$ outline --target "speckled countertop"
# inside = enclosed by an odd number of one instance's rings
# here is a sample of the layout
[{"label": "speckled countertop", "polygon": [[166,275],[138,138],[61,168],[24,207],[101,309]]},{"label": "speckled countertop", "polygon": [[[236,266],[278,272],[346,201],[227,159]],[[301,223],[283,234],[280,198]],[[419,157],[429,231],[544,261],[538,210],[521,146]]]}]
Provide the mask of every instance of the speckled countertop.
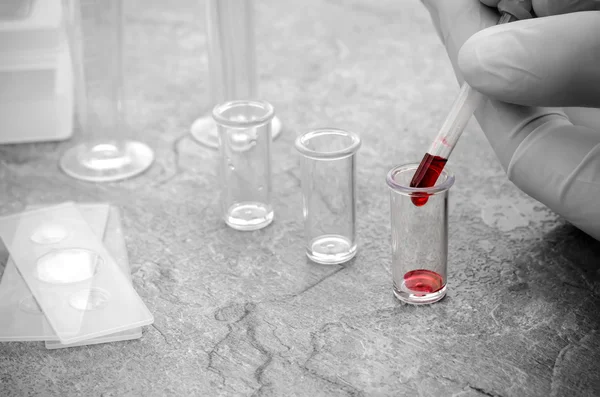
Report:
[{"label": "speckled countertop", "polygon": [[[157,161],[143,176],[117,183],[90,184],[70,179],[58,170],[57,161],[66,148],[83,137],[78,130],[70,142],[0,147],[0,208],[4,214],[30,205],[66,201],[108,201],[121,209],[134,286],[156,318],[139,340],[49,351],[40,343],[0,343],[0,395],[119,396],[123,395],[276,396],[600,396],[599,272],[600,245],[516,189],[507,178],[476,123],[470,123],[449,164],[458,179],[451,193],[448,297],[432,306],[413,307],[399,303],[391,292],[389,210],[385,174],[393,164],[419,160],[459,88],[421,2],[404,0],[292,1],[257,1],[257,36],[262,97],[273,103],[286,129],[274,144],[275,223],[263,230],[244,234],[225,227],[218,217],[216,152],[198,145],[187,132],[193,120],[208,110],[203,3],[191,0],[127,0],[127,80],[129,129],[126,135],[145,141],[156,151]],[[354,130],[362,136],[358,173],[358,256],[345,266],[320,266],[304,258],[298,162],[292,144],[297,133],[325,125]]]}]

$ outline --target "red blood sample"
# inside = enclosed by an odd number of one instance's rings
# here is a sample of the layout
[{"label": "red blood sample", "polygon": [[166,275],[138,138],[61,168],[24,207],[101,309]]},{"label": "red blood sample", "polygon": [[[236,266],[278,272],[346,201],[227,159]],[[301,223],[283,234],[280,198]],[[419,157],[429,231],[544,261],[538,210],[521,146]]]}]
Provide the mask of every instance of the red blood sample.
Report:
[{"label": "red blood sample", "polygon": [[[434,186],[438,178],[445,166],[447,159],[439,156],[434,156],[428,153],[426,153],[423,158],[410,183],[410,187],[415,187],[422,188]],[[427,203],[428,199],[427,195],[418,195],[420,196],[412,195],[411,200],[415,206],[422,206]]]},{"label": "red blood sample", "polygon": [[445,284],[441,275],[433,271],[424,269],[408,271],[404,276],[404,284],[407,289],[417,292],[430,293],[436,292],[443,288]]}]

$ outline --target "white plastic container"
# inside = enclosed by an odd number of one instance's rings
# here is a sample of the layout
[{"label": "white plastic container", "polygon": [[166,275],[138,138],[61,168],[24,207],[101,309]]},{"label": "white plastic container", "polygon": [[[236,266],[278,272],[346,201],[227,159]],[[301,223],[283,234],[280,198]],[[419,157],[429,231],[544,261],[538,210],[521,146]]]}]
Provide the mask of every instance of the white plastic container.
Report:
[{"label": "white plastic container", "polygon": [[0,144],[65,140],[72,136],[73,131],[74,97],[74,85],[72,61],[65,27],[63,21],[63,8],[60,0],[32,1],[27,14],[16,19],[0,21]]}]

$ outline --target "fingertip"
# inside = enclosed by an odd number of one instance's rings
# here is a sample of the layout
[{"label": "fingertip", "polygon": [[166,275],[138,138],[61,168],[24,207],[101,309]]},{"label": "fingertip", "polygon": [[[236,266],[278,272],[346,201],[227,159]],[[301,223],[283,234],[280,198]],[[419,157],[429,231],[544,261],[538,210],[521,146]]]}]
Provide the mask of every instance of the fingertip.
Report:
[{"label": "fingertip", "polygon": [[464,79],[471,87],[485,95],[504,102],[527,106],[591,106],[598,107],[600,87],[593,82],[600,81],[596,58],[600,28],[600,14],[593,12],[587,12],[519,21],[508,24],[494,26],[474,34],[461,47],[457,55],[457,65]]},{"label": "fingertip", "polygon": [[480,68],[478,62],[478,47],[480,44],[478,40],[472,40],[476,34],[465,42],[458,52],[457,61],[459,68],[465,78],[469,78],[466,80],[471,80],[474,76],[480,72]]},{"label": "fingertip", "polygon": [[494,37],[484,30],[477,33],[470,37],[464,44],[459,51],[457,60],[458,66],[466,82],[475,89],[487,95],[494,95],[496,88],[504,85],[505,79],[500,76],[497,69],[494,64],[494,60],[500,56],[499,52],[502,51],[502,46],[498,46]]},{"label": "fingertip", "polygon": [[523,45],[516,21],[513,26],[505,25],[498,25],[479,32],[468,39],[460,50],[458,56],[458,64],[465,80],[471,87],[485,95],[499,100],[519,104],[525,104],[527,97],[531,96],[530,91],[536,87],[539,92],[540,79],[532,69],[530,62],[531,56],[527,46]]}]

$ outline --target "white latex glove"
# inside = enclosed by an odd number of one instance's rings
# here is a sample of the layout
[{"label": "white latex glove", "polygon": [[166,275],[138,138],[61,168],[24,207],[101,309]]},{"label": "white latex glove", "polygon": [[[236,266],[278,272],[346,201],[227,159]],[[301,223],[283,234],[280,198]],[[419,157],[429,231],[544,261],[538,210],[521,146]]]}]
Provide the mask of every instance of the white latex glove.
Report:
[{"label": "white latex glove", "polygon": [[533,0],[534,11],[538,18],[531,19],[495,26],[499,16],[495,7],[500,0],[480,0],[491,7],[481,4],[479,0],[421,0],[428,9],[440,37],[444,43],[460,84],[465,79],[472,87],[489,97],[475,113],[476,118],[511,181],[528,195],[536,199],[588,234],[600,241],[600,108],[600,54],[600,10],[600,0]]}]

